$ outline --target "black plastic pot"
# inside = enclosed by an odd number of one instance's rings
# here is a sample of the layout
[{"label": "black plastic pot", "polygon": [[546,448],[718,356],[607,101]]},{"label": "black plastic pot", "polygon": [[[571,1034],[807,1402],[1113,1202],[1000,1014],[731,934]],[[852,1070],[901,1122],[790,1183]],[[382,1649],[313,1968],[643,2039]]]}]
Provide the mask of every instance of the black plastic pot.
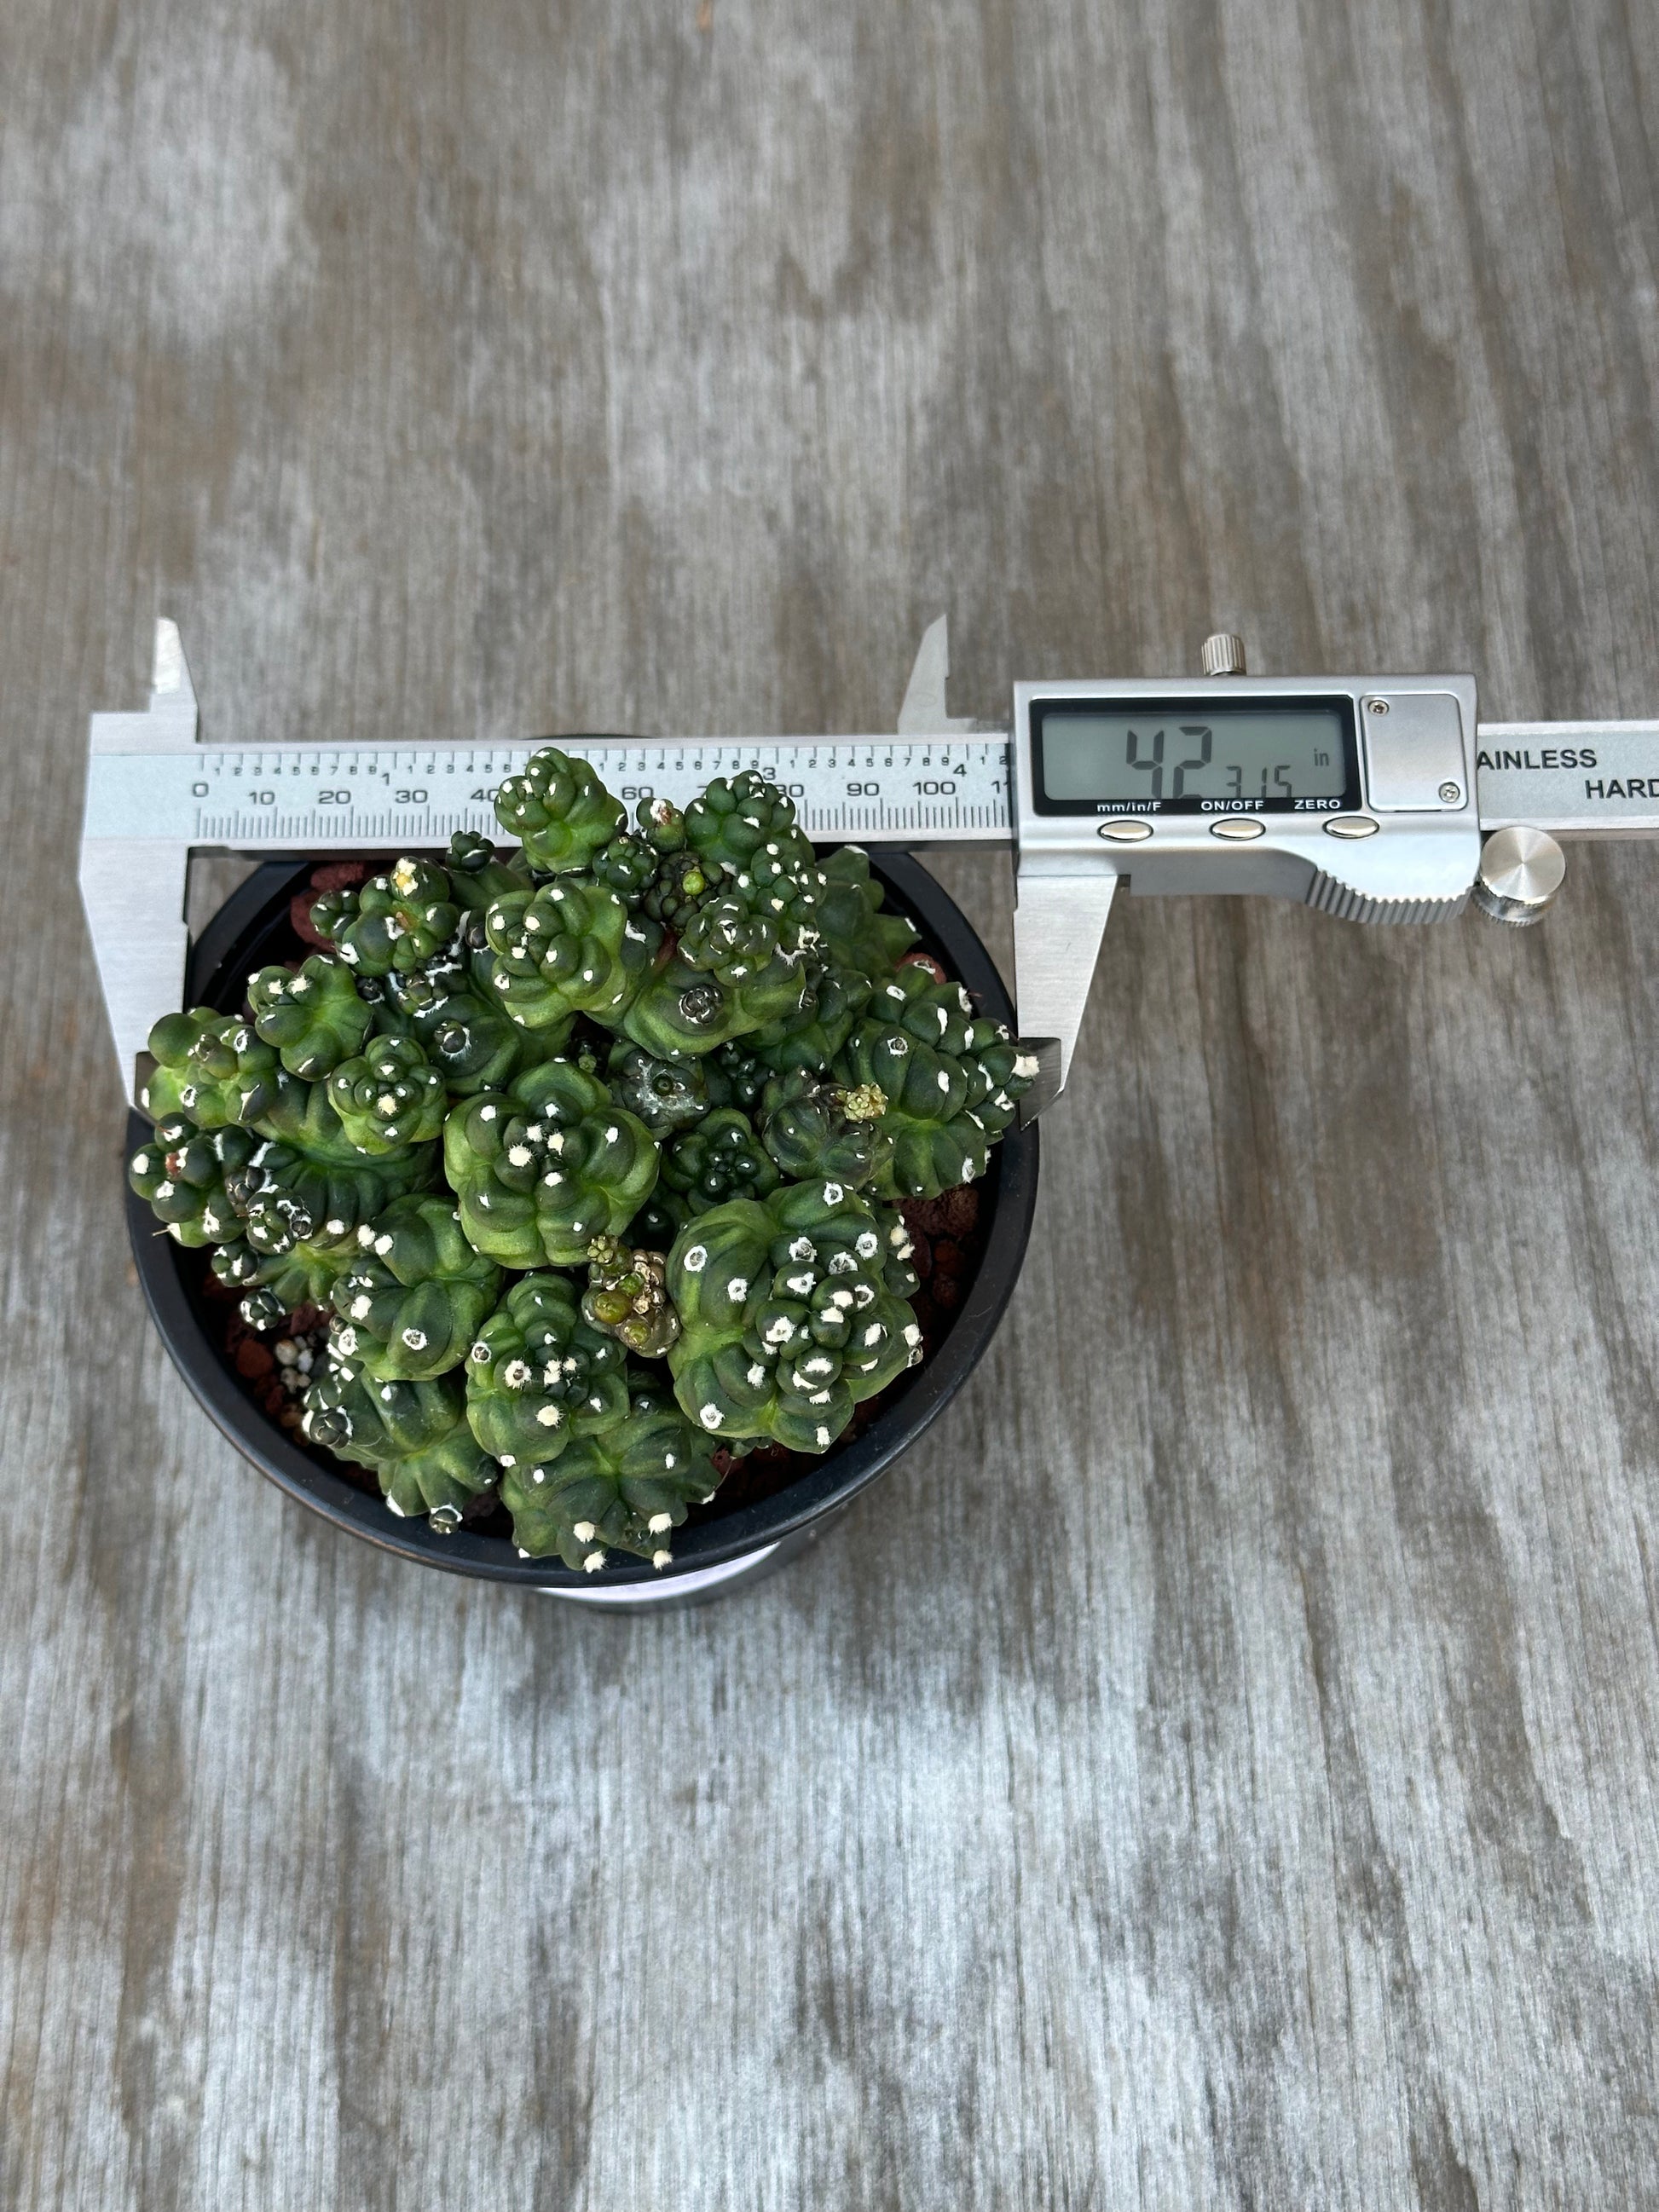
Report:
[{"label": "black plastic pot", "polygon": [[[943,1341],[862,1432],[773,1497],[676,1531],[673,1565],[660,1571],[634,1560],[584,1577],[554,1559],[523,1559],[507,1540],[462,1528],[445,1536],[422,1521],[394,1519],[380,1498],[354,1486],[264,1416],[233,1375],[199,1293],[200,1261],[161,1235],[146,1203],[129,1194],[129,1230],[135,1261],[155,1325],[181,1374],[203,1407],[245,1455],[289,1495],[349,1532],[428,1567],[524,1585],[620,1611],[698,1601],[769,1571],[814,1540],[853,1498],[921,1434],[961,1388],[989,1343],[1011,1296],[1026,1249],[1036,1204],[1039,1144],[1035,1128],[1006,1135],[981,1186],[985,1243],[979,1268]],[[238,1011],[248,973],[270,961],[293,957],[289,901],[307,879],[309,864],[265,863],[231,896],[204,933],[192,955],[187,1003]],[[991,1015],[1012,1024],[1013,1012],[995,965],[965,917],[934,879],[908,854],[872,855],[872,870],[921,931],[922,942]],[[130,1127],[130,1150],[144,1142],[149,1126],[135,1115]]]}]

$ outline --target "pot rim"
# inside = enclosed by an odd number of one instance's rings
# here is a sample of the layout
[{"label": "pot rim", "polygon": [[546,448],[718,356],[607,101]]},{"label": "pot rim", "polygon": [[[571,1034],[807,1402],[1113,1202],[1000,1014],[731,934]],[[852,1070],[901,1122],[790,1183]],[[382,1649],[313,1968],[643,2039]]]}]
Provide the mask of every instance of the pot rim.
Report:
[{"label": "pot rim", "polygon": [[[509,1540],[460,1530],[441,1535],[423,1519],[396,1519],[381,1498],[352,1486],[289,1438],[246,1395],[204,1326],[180,1269],[181,1249],[158,1229],[147,1203],[127,1191],[128,1226],[133,1256],[152,1318],[173,1361],[199,1403],[229,1441],[278,1487],[342,1529],[410,1561],[447,1571],[543,1589],[592,1591],[640,1584],[656,1589],[775,1544],[835,1511],[880,1475],[945,1410],[987,1351],[1020,1273],[1036,1209],[1038,1136],[1034,1127],[1006,1133],[979,1187],[994,1203],[978,1272],[947,1334],[908,1386],[850,1443],[830,1449],[820,1465],[771,1496],[720,1517],[676,1530],[672,1565],[661,1571],[625,1554],[593,1577],[568,1568],[556,1558],[522,1559]],[[944,956],[951,971],[989,1015],[1013,1025],[1013,1010],[998,969],[971,924],[938,881],[908,853],[870,851],[871,871]],[[187,1002],[214,1005],[246,975],[240,948],[278,916],[314,860],[264,862],[222,904],[191,951]],[[150,1125],[135,1111],[129,1118],[129,1154],[144,1143]]]}]

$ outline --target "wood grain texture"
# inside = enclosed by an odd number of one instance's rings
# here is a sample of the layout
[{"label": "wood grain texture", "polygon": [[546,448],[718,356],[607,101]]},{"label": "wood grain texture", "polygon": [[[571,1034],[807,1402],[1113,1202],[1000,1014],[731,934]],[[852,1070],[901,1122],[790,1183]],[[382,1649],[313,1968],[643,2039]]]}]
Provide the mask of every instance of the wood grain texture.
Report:
[{"label": "wood grain texture", "polygon": [[[994,1352],[954,1412],[809,1560],[740,1601],[659,1621],[604,1622],[395,1565],[309,1522],[247,1471],[198,1413],[148,1329],[121,1239],[118,1097],[72,882],[86,712],[137,702],[154,613],[178,616],[215,736],[862,728],[891,715],[923,622],[952,610],[959,711],[997,712],[1012,677],[1182,668],[1215,623],[1241,629],[1260,667],[1474,666],[1490,714],[1637,714],[1659,703],[1659,12],[1637,0],[690,1],[635,9],[584,0],[14,0],[0,15],[0,1279],[4,1303],[0,2199],[9,2208],[641,2207],[1632,2207],[1659,2198],[1656,1570],[1659,857],[1576,852],[1562,907],[1542,930],[1364,931],[1273,905],[1130,901],[1115,913],[1070,1100],[1051,1121],[1038,1241]],[[963,859],[940,871],[1002,944],[1006,872]]]}]

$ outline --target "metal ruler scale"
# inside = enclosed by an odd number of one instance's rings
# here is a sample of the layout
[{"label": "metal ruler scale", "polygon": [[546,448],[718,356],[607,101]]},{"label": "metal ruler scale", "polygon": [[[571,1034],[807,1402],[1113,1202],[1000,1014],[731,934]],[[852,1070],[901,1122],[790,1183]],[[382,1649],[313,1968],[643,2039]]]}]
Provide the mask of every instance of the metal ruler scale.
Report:
[{"label": "metal ruler scale", "polygon": [[[534,748],[515,747],[202,748],[173,754],[101,756],[89,787],[85,835],[93,838],[185,836],[196,851],[441,847],[459,829],[500,835],[489,794],[507,775],[521,771]],[[678,744],[573,739],[567,747],[602,766],[607,785],[631,807],[641,798],[665,797],[683,805],[713,778],[757,768],[790,793],[805,830],[817,842],[1007,842],[1006,739],[1001,738],[964,740],[953,746],[884,739],[703,741]]]},{"label": "metal ruler scale", "polygon": [[[1063,1087],[1114,896],[1255,893],[1297,899],[1338,917],[1395,923],[1452,919],[1471,896],[1498,920],[1526,922],[1541,915],[1563,880],[1558,838],[1659,836],[1659,721],[1481,725],[1469,676],[1249,678],[1236,637],[1207,640],[1200,678],[1016,685],[1012,724],[979,724],[947,714],[948,631],[941,617],[923,638],[894,735],[789,738],[586,738],[553,741],[593,761],[619,798],[690,801],[712,777],[757,768],[786,787],[814,841],[911,847],[998,846],[1017,857],[1016,978],[1021,1031],[1036,1045],[1042,1073],[1026,1107],[1039,1113]],[[441,848],[456,830],[495,831],[490,793],[535,748],[473,744],[205,747],[176,625],[160,621],[149,711],[93,715],[80,881],[125,1082],[135,1097],[149,1028],[180,1003],[189,944],[183,918],[191,856]]]}]

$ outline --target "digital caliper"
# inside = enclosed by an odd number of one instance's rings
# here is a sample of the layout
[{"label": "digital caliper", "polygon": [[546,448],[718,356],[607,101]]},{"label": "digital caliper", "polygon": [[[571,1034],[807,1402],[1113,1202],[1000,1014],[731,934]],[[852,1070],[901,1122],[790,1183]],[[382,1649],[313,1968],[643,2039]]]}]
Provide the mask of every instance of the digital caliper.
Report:
[{"label": "digital caliper", "polygon": [[[1455,918],[1470,897],[1489,915],[1513,925],[1536,921],[1561,887],[1564,836],[1659,836],[1659,721],[1480,725],[1472,676],[1251,678],[1237,636],[1207,639],[1198,678],[1016,684],[1010,725],[951,719],[946,713],[947,627],[943,616],[924,635],[894,736],[649,739],[587,736],[549,741],[594,761],[619,799],[690,800],[712,777],[757,768],[786,787],[806,835],[822,843],[1012,846],[1016,863],[1015,963],[1018,1023],[1041,1061],[1027,1119],[1064,1087],[1115,894],[1263,894],[1362,922],[1427,922]],[[124,1079],[134,1099],[150,1026],[182,1003],[188,945],[185,911],[191,858],[442,848],[455,830],[494,830],[493,788],[535,748],[463,744],[204,746],[194,693],[174,623],[158,621],[149,711],[93,714],[79,880]]]}]

